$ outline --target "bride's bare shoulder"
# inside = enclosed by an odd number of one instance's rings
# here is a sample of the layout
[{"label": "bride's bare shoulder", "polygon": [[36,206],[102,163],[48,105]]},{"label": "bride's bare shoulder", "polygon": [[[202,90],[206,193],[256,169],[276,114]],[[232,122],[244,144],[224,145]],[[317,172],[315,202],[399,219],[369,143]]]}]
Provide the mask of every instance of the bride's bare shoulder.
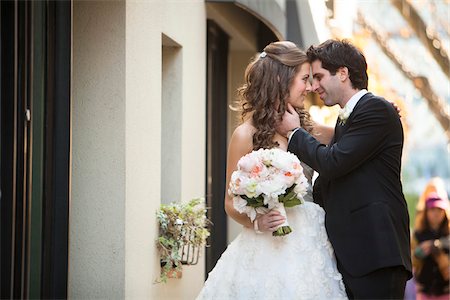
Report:
[{"label": "bride's bare shoulder", "polygon": [[256,131],[256,129],[252,124],[248,122],[244,122],[237,127],[236,128],[233,133],[231,139],[230,143],[235,144],[236,144],[252,149],[253,141],[253,136]]},{"label": "bride's bare shoulder", "polygon": [[244,122],[235,128],[233,135],[235,135],[244,138],[252,138],[255,132],[256,132],[256,128],[249,122]]}]

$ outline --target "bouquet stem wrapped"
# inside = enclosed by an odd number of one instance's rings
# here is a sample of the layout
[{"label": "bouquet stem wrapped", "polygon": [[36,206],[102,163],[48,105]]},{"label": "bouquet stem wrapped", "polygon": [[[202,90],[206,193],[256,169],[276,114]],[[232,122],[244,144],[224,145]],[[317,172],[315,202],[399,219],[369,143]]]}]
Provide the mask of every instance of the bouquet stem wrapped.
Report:
[{"label": "bouquet stem wrapped", "polygon": [[285,222],[275,231],[271,234],[274,236],[283,236],[288,234],[292,232],[292,230],[287,221],[287,216],[286,211],[284,205],[280,204],[273,208],[273,210],[280,212],[280,214],[286,218]]},{"label": "bouquet stem wrapped", "polygon": [[[233,197],[233,204],[236,210],[242,213],[246,213],[253,222],[258,214],[264,214],[273,209],[278,211],[286,218],[286,209],[301,204],[306,193],[308,184],[299,160],[296,156],[291,153],[274,148],[275,149],[260,149],[252,152],[246,155],[239,160],[236,171],[232,174],[229,188],[229,192]],[[292,228],[290,227],[287,220],[277,230],[272,233],[275,236],[283,236],[292,232]]]}]

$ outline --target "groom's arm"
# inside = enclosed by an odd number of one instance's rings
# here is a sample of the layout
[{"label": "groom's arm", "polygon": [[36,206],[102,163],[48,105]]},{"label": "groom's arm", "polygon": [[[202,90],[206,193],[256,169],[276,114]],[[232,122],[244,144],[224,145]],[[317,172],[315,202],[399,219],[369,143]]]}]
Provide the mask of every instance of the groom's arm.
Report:
[{"label": "groom's arm", "polygon": [[337,143],[327,146],[320,143],[307,132],[303,129],[297,130],[289,142],[288,151],[295,153],[303,161],[317,171],[322,176],[330,178],[336,178],[347,174],[362,164],[383,149],[386,137],[390,134],[399,134],[392,147],[402,147],[402,136],[400,120],[398,115],[390,104],[386,101],[374,98],[364,104],[364,110],[360,111],[354,116],[352,124]]},{"label": "groom's arm", "polygon": [[312,195],[313,193],[313,202],[324,208],[324,198],[322,188],[323,182],[323,178],[319,176],[318,176],[315,181],[314,183],[313,190]]}]

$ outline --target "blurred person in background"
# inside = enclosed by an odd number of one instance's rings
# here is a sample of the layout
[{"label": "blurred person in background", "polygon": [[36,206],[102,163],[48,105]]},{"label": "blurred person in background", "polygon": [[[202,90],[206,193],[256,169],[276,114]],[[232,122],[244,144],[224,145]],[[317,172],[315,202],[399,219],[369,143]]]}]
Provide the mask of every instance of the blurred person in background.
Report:
[{"label": "blurred person in background", "polygon": [[[448,200],[448,198],[445,183],[443,179],[439,177],[434,177],[429,179],[424,188],[422,192],[419,196],[416,206],[416,212],[415,223],[414,228],[420,228],[420,223],[424,220],[420,215],[424,213],[425,205],[425,201],[430,193],[436,193],[444,200]],[[413,276],[407,283],[405,294],[405,300],[416,300],[416,288],[415,279]],[[412,236],[413,237],[414,232],[411,232]]]},{"label": "blurred person in background", "polygon": [[443,299],[449,299],[449,206],[447,195],[442,196],[435,192],[429,192],[425,199],[424,204],[423,211],[419,211],[416,217],[416,222],[411,242],[412,252],[413,271],[416,283],[417,295],[417,300],[428,299],[438,300]]},{"label": "blurred person in background", "polygon": [[[446,189],[445,184],[443,179],[439,177],[432,177],[427,183],[422,193],[419,197],[416,207],[416,213],[419,214],[419,213],[424,211],[425,205],[425,201],[429,194],[432,193],[437,193],[444,200],[448,200],[447,192]],[[419,218],[414,219],[417,221],[418,219]]]}]

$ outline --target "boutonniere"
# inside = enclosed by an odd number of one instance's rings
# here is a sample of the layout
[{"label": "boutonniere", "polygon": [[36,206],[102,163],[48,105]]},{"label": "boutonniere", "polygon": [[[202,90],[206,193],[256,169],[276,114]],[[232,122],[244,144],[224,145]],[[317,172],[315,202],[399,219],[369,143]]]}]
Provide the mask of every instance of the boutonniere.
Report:
[{"label": "boutonniere", "polygon": [[339,121],[339,125],[344,126],[346,122],[352,111],[348,106],[343,107],[345,108],[339,110],[339,116],[338,114]]}]

